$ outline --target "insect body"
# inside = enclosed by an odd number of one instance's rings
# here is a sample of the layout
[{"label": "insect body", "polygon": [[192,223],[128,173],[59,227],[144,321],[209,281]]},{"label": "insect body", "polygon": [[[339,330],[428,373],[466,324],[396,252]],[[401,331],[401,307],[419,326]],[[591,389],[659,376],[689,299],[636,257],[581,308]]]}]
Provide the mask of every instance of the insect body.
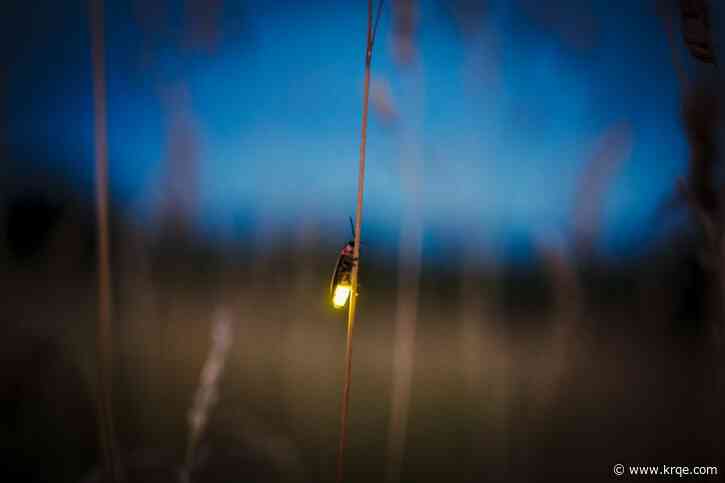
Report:
[{"label": "insect body", "polygon": [[[354,240],[350,240],[341,250],[334,270],[330,284],[330,295],[332,299],[333,306],[336,308],[343,308],[346,304],[352,290],[352,274],[353,268],[357,260],[354,255],[354,250],[355,244]],[[355,238],[355,229],[352,217],[350,217],[350,225],[353,238]]]},{"label": "insect body", "polygon": [[330,285],[330,294],[332,298],[334,308],[341,308],[345,306],[352,290],[352,270],[355,262],[354,255],[354,241],[349,241],[342,249],[339,255],[332,277]]}]

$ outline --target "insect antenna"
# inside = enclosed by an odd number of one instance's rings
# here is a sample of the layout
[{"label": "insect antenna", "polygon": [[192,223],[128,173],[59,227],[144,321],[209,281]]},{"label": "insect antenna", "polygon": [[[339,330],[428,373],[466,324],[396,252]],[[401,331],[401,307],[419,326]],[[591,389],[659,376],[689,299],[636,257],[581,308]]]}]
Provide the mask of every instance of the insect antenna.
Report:
[{"label": "insect antenna", "polygon": [[[355,236],[355,230],[354,221],[352,216],[349,216],[349,218],[351,229],[352,235],[351,240],[354,240]],[[364,242],[360,241],[361,248],[363,246],[368,246],[368,244]]]}]

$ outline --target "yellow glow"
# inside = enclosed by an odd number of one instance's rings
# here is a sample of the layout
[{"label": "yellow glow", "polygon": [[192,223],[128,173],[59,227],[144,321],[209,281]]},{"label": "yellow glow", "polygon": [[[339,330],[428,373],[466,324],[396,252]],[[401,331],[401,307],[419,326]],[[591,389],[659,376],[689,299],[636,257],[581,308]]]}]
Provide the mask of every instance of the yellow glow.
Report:
[{"label": "yellow glow", "polygon": [[350,294],[351,289],[350,285],[344,284],[338,284],[335,288],[333,296],[333,306],[336,308],[340,308],[344,307]]}]

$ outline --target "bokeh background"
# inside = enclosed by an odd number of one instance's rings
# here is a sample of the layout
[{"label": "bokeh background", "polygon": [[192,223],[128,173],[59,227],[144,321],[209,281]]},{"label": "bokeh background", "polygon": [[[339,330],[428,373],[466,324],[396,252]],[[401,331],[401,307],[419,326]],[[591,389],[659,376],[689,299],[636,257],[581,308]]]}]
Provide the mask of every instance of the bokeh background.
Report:
[{"label": "bokeh background", "polygon": [[[725,10],[718,2],[707,2],[716,63],[699,62],[687,50],[679,1],[438,1],[388,0],[383,9],[374,50],[358,322],[356,326],[346,472],[348,481],[495,481],[608,480],[614,464],[723,465],[723,291],[718,153],[723,82],[719,69]],[[113,344],[113,411],[118,451],[129,481],[176,481],[187,456],[194,402],[205,387],[219,396],[202,410],[208,420],[194,453],[192,481],[334,481],[343,378],[345,314],[330,307],[328,284],[339,250],[351,237],[348,219],[355,209],[367,7],[366,1],[104,1],[108,114]],[[5,2],[1,8],[0,141],[0,242],[2,309],[0,442],[8,481],[100,481],[96,397],[97,266],[93,142],[93,86],[89,5],[83,1]],[[203,367],[218,358],[224,369],[210,382]]]}]

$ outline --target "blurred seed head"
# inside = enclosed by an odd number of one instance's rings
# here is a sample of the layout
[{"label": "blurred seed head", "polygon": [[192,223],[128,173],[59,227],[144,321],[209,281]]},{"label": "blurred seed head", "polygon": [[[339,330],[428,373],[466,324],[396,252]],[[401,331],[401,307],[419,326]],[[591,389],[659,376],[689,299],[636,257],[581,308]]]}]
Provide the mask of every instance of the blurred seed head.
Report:
[{"label": "blurred seed head", "polygon": [[419,13],[418,3],[414,0],[394,0],[392,4],[393,30],[392,34],[393,50],[396,61],[402,65],[410,65],[414,63],[416,59],[416,48]]},{"label": "blurred seed head", "polygon": [[376,112],[382,122],[389,125],[398,122],[399,114],[393,100],[392,91],[387,78],[380,76],[372,78],[370,98],[374,112]]}]

